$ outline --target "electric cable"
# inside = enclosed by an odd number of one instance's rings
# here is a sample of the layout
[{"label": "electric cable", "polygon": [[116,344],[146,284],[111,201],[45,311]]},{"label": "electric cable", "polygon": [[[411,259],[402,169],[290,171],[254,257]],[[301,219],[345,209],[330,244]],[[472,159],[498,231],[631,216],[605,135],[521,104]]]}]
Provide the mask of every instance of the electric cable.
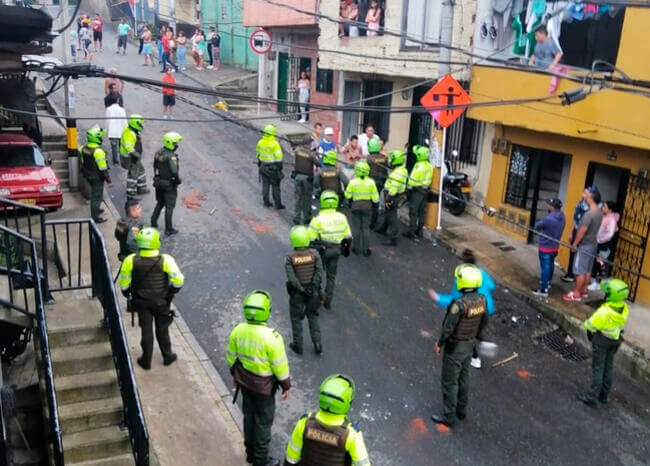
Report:
[{"label": "electric cable", "polygon": [[64,26],[58,30],[56,32],[60,34],[69,28],[75,20],[79,11],[82,1],[83,0],[77,0],[77,4],[75,9],[71,17],[69,22]]}]

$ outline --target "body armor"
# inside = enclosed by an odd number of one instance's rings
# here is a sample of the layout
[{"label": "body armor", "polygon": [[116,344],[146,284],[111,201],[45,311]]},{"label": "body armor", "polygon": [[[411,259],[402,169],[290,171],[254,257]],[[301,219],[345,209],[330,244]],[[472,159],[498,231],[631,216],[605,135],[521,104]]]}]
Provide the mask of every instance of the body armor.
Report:
[{"label": "body armor", "polygon": [[304,431],[302,455],[300,464],[307,466],[343,466],[350,465],[351,461],[345,447],[346,442],[348,435],[348,430],[346,426],[326,426],[321,424],[314,418],[311,415],[306,422]]},{"label": "body armor", "polygon": [[169,291],[169,286],[167,274],[163,270],[163,256],[149,257],[143,257],[136,254],[133,260],[132,285],[133,293],[135,298],[154,301],[167,298]]},{"label": "body armor", "polygon": [[314,165],[312,157],[311,152],[304,148],[300,147],[295,150],[295,172],[298,174],[313,176],[313,167]]},{"label": "body armor", "polygon": [[321,170],[321,187],[323,191],[327,190],[331,190],[339,194],[341,193],[341,185],[338,173],[335,167],[326,167]]},{"label": "body armor", "polygon": [[483,315],[487,312],[487,306],[485,297],[477,293],[472,293],[466,295],[459,299],[454,301],[459,307],[460,318],[456,327],[451,336],[458,340],[471,340],[476,338]]},{"label": "body armor", "polygon": [[370,166],[370,177],[376,180],[385,180],[387,177],[387,169],[388,161],[386,156],[382,154],[378,154],[376,155],[372,155],[368,157],[368,162]]},{"label": "body armor", "polygon": [[91,147],[85,145],[82,150],[83,159],[82,164],[82,171],[86,176],[93,175],[99,175],[99,168],[97,167],[97,163],[94,157],[94,152],[99,148]]},{"label": "body armor", "polygon": [[289,255],[293,268],[298,279],[303,287],[311,286],[316,268],[316,252],[309,250],[298,250],[300,251],[295,251]]},{"label": "body armor", "polygon": [[169,164],[168,157],[174,155],[168,150],[164,148],[156,152],[154,160],[154,172],[155,176],[163,180],[172,180],[174,177],[169,169]]}]

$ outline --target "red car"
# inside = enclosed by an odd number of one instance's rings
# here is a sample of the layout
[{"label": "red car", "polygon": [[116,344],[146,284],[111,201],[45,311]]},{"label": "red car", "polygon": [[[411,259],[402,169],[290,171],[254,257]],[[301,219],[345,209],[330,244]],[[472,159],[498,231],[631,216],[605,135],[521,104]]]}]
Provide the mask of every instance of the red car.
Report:
[{"label": "red car", "polygon": [[0,133],[0,197],[31,205],[35,205],[53,210],[62,207],[62,192],[58,178],[34,141],[25,135],[18,133]]}]

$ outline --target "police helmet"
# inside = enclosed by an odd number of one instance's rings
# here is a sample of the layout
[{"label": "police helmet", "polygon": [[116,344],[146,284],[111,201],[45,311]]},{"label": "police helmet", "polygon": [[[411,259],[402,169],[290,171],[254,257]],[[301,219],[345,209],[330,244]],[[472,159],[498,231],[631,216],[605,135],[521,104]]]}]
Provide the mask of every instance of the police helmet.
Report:
[{"label": "police helmet", "polygon": [[150,227],[145,227],[139,231],[136,238],[136,242],[138,249],[149,250],[158,250],[160,247],[160,234],[156,228]]},{"label": "police helmet", "polygon": [[343,374],[334,374],[327,377],[322,383],[319,390],[319,405],[321,410],[334,414],[342,415],[347,414],[354,399],[355,395],[355,385],[353,379]]},{"label": "police helmet", "polygon": [[336,209],[339,204],[339,197],[334,191],[330,190],[326,190],[321,194],[320,199],[320,205],[321,209]]},{"label": "police helmet", "polygon": [[86,135],[87,141],[90,143],[95,143],[101,145],[103,138],[106,134],[106,130],[102,128],[97,125],[95,125],[87,130]]},{"label": "police helmet", "polygon": [[375,154],[380,152],[382,146],[381,141],[377,138],[373,138],[368,141],[368,152],[372,154]]},{"label": "police helmet", "polygon": [[399,150],[394,150],[390,152],[389,156],[390,160],[390,163],[392,167],[396,167],[404,164],[406,160],[406,156],[405,151],[397,149]]},{"label": "police helmet", "polygon": [[258,322],[262,323],[265,322],[269,319],[272,305],[271,296],[267,291],[261,290],[253,290],[243,299],[243,305],[244,315],[247,321],[252,322]]},{"label": "police helmet", "polygon": [[277,134],[277,129],[275,125],[269,124],[267,125],[265,125],[263,129],[263,134],[265,135],[272,136],[276,136]]},{"label": "police helmet", "polygon": [[478,289],[482,283],[482,274],[479,268],[472,264],[462,264],[455,268],[455,276],[457,284],[457,289],[460,291],[466,291]]},{"label": "police helmet", "polygon": [[178,143],[182,140],[182,136],[176,132],[169,132],[164,134],[163,139],[163,146],[167,149],[173,151],[177,149]]},{"label": "police helmet", "polygon": [[430,151],[428,147],[424,146],[418,146],[420,145],[413,147],[413,153],[415,154],[417,162],[418,161],[428,161],[429,159]]},{"label": "police helmet", "polygon": [[138,132],[142,131],[144,122],[143,117],[139,114],[133,114],[129,116],[128,122],[128,126]]},{"label": "police helmet", "polygon": [[336,151],[332,150],[330,150],[325,152],[323,156],[323,164],[333,166],[335,166],[337,162],[338,158]]},{"label": "police helmet", "polygon": [[296,248],[307,247],[310,243],[310,235],[307,227],[300,225],[298,225],[291,228],[290,233],[290,240],[293,247]]},{"label": "police helmet", "polygon": [[620,279],[614,278],[601,280],[600,287],[604,293],[607,302],[622,302],[626,300],[629,295],[629,289],[626,283]]},{"label": "police helmet", "polygon": [[355,175],[360,178],[363,178],[369,176],[370,172],[370,167],[368,163],[364,160],[361,160],[355,163],[354,169]]}]

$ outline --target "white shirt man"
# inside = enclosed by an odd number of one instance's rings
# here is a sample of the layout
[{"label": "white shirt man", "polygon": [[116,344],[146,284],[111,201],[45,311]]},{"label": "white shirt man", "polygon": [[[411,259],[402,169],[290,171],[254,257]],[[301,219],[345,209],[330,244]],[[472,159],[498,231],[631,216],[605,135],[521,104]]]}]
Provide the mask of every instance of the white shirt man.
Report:
[{"label": "white shirt man", "polygon": [[364,133],[360,134],[358,137],[358,143],[361,148],[363,156],[368,156],[369,154],[368,147],[368,143],[370,139],[380,139],[379,136],[374,133],[374,127],[370,126],[367,126]]},{"label": "white shirt man", "polygon": [[124,109],[118,103],[114,103],[106,108],[105,115],[107,119],[106,123],[108,136],[111,146],[113,164],[115,165],[119,164],[119,144],[122,133],[127,124],[126,113]]}]

